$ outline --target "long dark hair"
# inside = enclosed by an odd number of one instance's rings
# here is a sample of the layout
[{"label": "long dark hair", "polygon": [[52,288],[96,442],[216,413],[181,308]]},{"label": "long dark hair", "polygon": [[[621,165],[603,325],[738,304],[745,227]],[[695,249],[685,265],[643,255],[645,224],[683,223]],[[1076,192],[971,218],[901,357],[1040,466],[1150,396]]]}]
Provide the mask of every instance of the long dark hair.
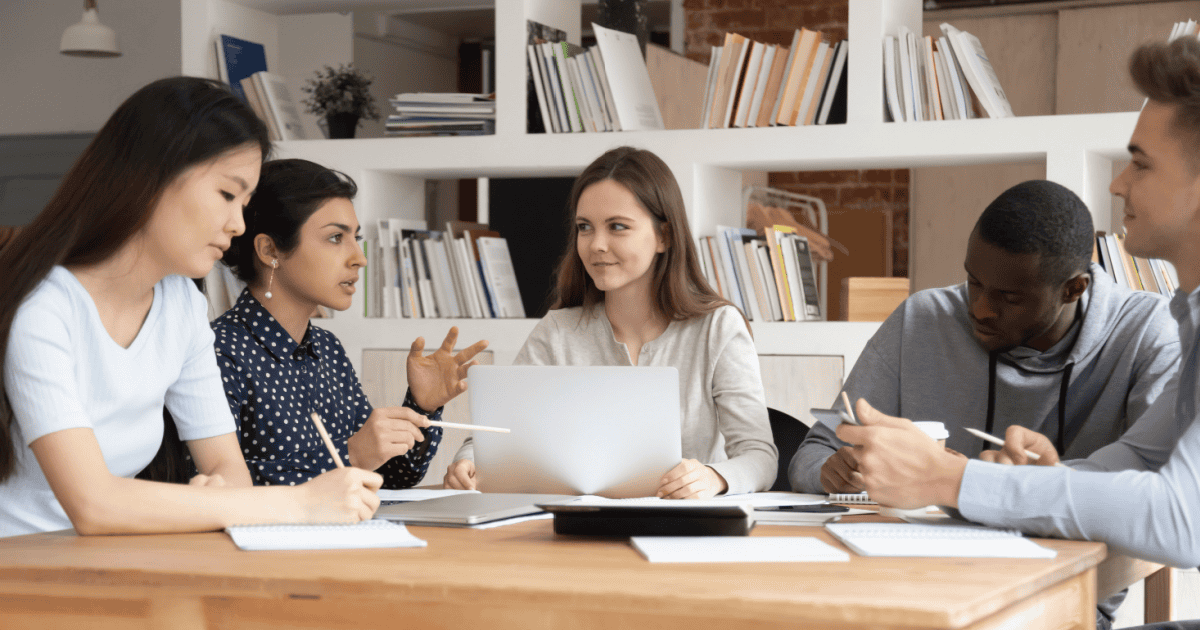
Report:
[{"label": "long dark hair", "polygon": [[[83,265],[101,262],[112,256],[145,225],[164,190],[186,169],[245,146],[259,147],[265,159],[271,148],[267,128],[251,109],[219,82],[193,77],[173,77],[155,81],[137,91],[117,108],[64,178],[45,208],[0,252],[0,362],[1,373],[14,317],[24,298],[37,287],[55,265]],[[0,378],[0,483],[14,473],[16,452],[12,437],[13,410]]]},{"label": "long dark hair", "polygon": [[655,309],[665,320],[685,320],[705,315],[729,303],[713,290],[702,273],[691,234],[680,188],[668,166],[652,152],[625,146],[609,150],[591,163],[575,181],[569,198],[568,217],[570,223],[567,247],[558,265],[552,309],[582,306],[586,312],[604,300],[604,293],[598,289],[587,272],[577,251],[578,227],[575,218],[581,193],[590,186],[605,180],[615,181],[631,192],[652,218],[654,228],[662,235],[668,246],[665,252],[657,255],[653,264],[652,288]]},{"label": "long dark hair", "polygon": [[284,159],[263,163],[258,185],[244,211],[245,231],[233,239],[222,260],[242,281],[252,285],[260,275],[256,264],[255,237],[261,233],[269,236],[281,254],[290,254],[297,247],[301,227],[327,200],[338,198],[352,200],[357,193],[357,186],[349,176],[316,163],[301,159]]}]

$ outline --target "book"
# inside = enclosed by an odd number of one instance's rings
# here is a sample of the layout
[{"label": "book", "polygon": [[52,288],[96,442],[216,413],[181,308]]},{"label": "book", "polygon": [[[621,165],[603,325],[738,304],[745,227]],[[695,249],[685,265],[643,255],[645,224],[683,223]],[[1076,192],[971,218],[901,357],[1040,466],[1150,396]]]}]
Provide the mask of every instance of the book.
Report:
[{"label": "book", "polygon": [[943,52],[940,48],[940,43],[934,45],[932,56],[937,81],[940,112],[943,120],[953,120],[958,119],[958,113],[955,104],[945,58]]},{"label": "book", "polygon": [[767,125],[759,125],[762,126],[773,126],[778,124],[777,121],[781,109],[786,98],[787,83],[791,73],[803,34],[801,28],[794,31],[784,69],[780,79],[780,83],[774,105],[772,106]]},{"label": "book", "polygon": [[803,97],[804,82],[811,70],[816,52],[821,42],[821,32],[801,28],[801,35],[784,89],[782,98],[775,123],[781,125],[793,125],[794,115],[799,99]]},{"label": "book", "polygon": [[993,118],[1014,117],[1013,112],[980,41],[968,32],[959,30],[946,22],[939,26],[948,39],[970,87],[982,104],[988,116]]},{"label": "book", "polygon": [[560,42],[549,45],[557,71],[557,79],[568,123],[572,132],[584,132],[584,127],[577,99],[571,86],[571,80],[566,60],[568,42]]},{"label": "book", "polygon": [[775,277],[769,251],[764,238],[762,242],[756,243],[755,248],[759,271],[763,285],[768,295],[768,305],[771,310],[772,321],[785,321],[779,294],[776,287]]},{"label": "book", "polygon": [[713,46],[710,55],[710,59],[704,95],[704,100],[702,108],[702,113],[697,128],[707,128],[713,100],[713,93],[716,87],[717,76],[723,50],[723,46]]},{"label": "book", "polygon": [[794,307],[785,267],[783,249],[780,236],[794,233],[794,228],[782,225],[774,225],[764,230],[768,248],[769,255],[782,312],[782,321],[796,321],[798,312]]},{"label": "book", "polygon": [[546,95],[546,86],[538,56],[536,45],[528,45],[526,49],[528,70],[533,87],[538,109],[539,118],[535,121],[531,115],[527,125],[527,133],[558,133],[556,121],[550,117],[550,103]]},{"label": "book", "polygon": [[908,38],[911,33],[907,28],[902,26],[896,39],[898,54],[898,65],[897,78],[900,88],[898,92],[901,98],[901,106],[905,113],[905,122],[921,121],[916,99],[920,97],[914,90],[915,83],[913,76],[913,69],[908,42]]},{"label": "book", "polygon": [[891,121],[898,122],[903,122],[907,119],[901,104],[901,95],[899,79],[897,75],[898,63],[897,59],[898,51],[897,41],[894,36],[888,35],[884,37],[884,77],[885,101],[887,112]]},{"label": "book", "polygon": [[745,38],[735,33],[726,33],[711,104],[705,128],[723,128],[722,120],[728,100],[734,71],[731,66],[736,64],[745,42]]},{"label": "book", "polygon": [[980,526],[916,524],[912,523],[830,523],[825,526],[826,530],[861,556],[908,557],[976,557],[999,558],[1032,558],[1051,559],[1057,557],[1057,552],[1026,539],[1018,531],[997,529]]},{"label": "book", "polygon": [[936,68],[933,55],[933,45],[931,36],[925,36],[920,39],[921,48],[920,52],[923,63],[923,71],[926,100],[929,104],[929,120],[944,120],[937,83]]},{"label": "book", "polygon": [[536,45],[541,43],[562,41],[566,39],[566,32],[532,20],[527,20],[527,60],[528,64],[527,85],[527,133],[551,133],[556,132],[550,116],[550,103],[545,92],[548,88],[544,74],[543,65],[539,62]]},{"label": "book", "polygon": [[244,94],[251,107],[267,127],[270,137],[273,142],[280,140],[279,132],[276,126],[274,118],[270,113],[266,105],[264,96],[260,96],[260,91],[255,76],[243,78],[241,82]]},{"label": "book", "polygon": [[784,263],[784,276],[787,288],[790,292],[790,302],[796,322],[808,319],[805,301],[805,295],[800,277],[799,264],[794,241],[798,237],[793,232],[785,235],[777,235]]},{"label": "book", "polygon": [[737,263],[733,249],[733,243],[735,239],[740,241],[741,229],[718,225],[715,229],[716,234],[714,238],[716,247],[716,254],[719,258],[719,271],[723,272],[722,283],[724,287],[723,295],[728,299],[744,313],[749,313],[749,307],[746,300],[746,294],[742,287],[742,281],[737,272]]},{"label": "book", "polygon": [[743,72],[743,77],[736,101],[731,127],[746,127],[758,81],[759,75],[763,66],[763,59],[767,46],[759,42],[751,42],[746,65]]},{"label": "book", "polygon": [[426,547],[426,541],[413,536],[402,523],[373,519],[351,524],[285,524],[232,526],[225,529],[235,544],[242,550],[303,550]]},{"label": "book", "polygon": [[799,280],[806,318],[812,320],[822,320],[822,314],[820,309],[819,292],[817,286],[815,271],[808,240],[805,236],[795,235],[793,240],[799,273]]},{"label": "book", "polygon": [[751,286],[758,311],[763,321],[777,321],[769,300],[771,299],[766,287],[758,258],[758,243],[761,239],[755,238],[745,238],[742,244]]},{"label": "book", "polygon": [[553,53],[553,43],[540,44],[541,59],[546,72],[547,82],[551,89],[552,94],[547,94],[552,100],[558,121],[558,127],[561,133],[569,133],[575,130],[571,125],[568,112],[566,108],[566,101],[562,92],[562,85],[557,60]]},{"label": "book", "polygon": [[952,92],[957,119],[968,119],[973,116],[969,106],[970,100],[968,93],[969,88],[966,84],[966,80],[958,63],[947,37],[943,35],[939,40],[939,49],[946,64],[946,71],[951,84]]},{"label": "book", "polygon": [[636,36],[609,29],[593,23],[593,28],[612,94],[617,118],[622,130],[664,130],[664,124],[645,61]]},{"label": "book", "polygon": [[235,95],[248,102],[242,84],[242,80],[258,72],[268,70],[264,46],[259,43],[241,39],[228,35],[220,34],[217,38],[218,69],[221,80],[228,84]]},{"label": "book", "polygon": [[[848,78],[846,61],[848,56],[848,41],[844,40],[838,43],[837,54],[831,69],[829,82],[817,123],[823,125],[831,122],[844,124],[846,116],[846,86]],[[836,106],[840,99],[840,108]]]},{"label": "book", "polygon": [[826,61],[829,51],[829,44],[823,41],[818,44],[817,50],[814,54],[811,67],[805,82],[803,94],[798,100],[792,123],[795,127],[811,124],[809,114],[813,107],[813,101],[821,87],[823,75],[821,71],[827,72],[828,68]]},{"label": "book", "polygon": [[260,85],[265,89],[259,94],[261,98],[265,94],[265,103],[270,114],[274,120],[281,140],[285,141],[306,139],[298,110],[292,98],[286,82],[282,77],[268,72],[263,71],[253,75],[261,79]]},{"label": "book", "polygon": [[787,48],[781,46],[776,48],[773,57],[770,72],[768,76],[762,98],[762,102],[753,126],[762,127],[770,126],[773,112],[776,116],[775,107],[778,100],[780,89],[790,52]]},{"label": "book", "polygon": [[525,318],[525,312],[506,240],[499,237],[479,237],[477,243],[484,271],[496,295],[496,302],[498,306],[498,317]]},{"label": "book", "polygon": [[745,67],[754,42],[745,38],[738,48],[735,57],[731,58],[731,63],[729,69],[730,74],[728,84],[729,90],[727,96],[723,99],[724,103],[719,108],[724,113],[720,116],[718,127],[727,128],[731,127],[732,119],[735,113],[735,107],[744,77]]}]

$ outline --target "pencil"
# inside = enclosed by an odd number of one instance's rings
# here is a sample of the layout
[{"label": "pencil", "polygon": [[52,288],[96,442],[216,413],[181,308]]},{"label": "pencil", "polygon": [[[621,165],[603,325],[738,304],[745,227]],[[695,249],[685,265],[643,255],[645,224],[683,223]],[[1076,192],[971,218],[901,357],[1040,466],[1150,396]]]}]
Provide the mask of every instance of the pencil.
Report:
[{"label": "pencil", "polygon": [[445,428],[502,433],[510,433],[511,429],[478,425],[465,424],[441,421],[431,421],[429,421],[430,426],[435,426]]},{"label": "pencil", "polygon": [[[1006,445],[1004,441],[996,437],[973,428],[965,428],[966,431],[979,438],[991,443],[1002,446]],[[1041,459],[1039,455],[1028,450],[1024,450],[1025,455],[1035,462]],[[1060,461],[1054,465],[1056,466],[1065,467]]]},{"label": "pencil", "polygon": [[320,417],[317,412],[313,412],[310,416],[317,430],[324,442],[338,468],[344,468],[343,462],[329,435],[326,430]]}]

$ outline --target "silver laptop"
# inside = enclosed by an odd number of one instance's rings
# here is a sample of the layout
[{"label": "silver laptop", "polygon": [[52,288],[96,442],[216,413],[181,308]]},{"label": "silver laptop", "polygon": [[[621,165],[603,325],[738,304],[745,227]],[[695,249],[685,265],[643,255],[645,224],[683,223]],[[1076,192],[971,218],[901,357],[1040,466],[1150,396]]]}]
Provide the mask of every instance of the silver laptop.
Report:
[{"label": "silver laptop", "polygon": [[466,493],[431,499],[408,502],[398,502],[381,505],[375,514],[377,518],[417,525],[467,526],[536,513],[543,511],[537,504],[550,504],[577,498],[572,496],[541,494],[503,494]]},{"label": "silver laptop", "polygon": [[477,432],[473,434],[478,489],[485,493],[593,494],[613,498],[653,496],[663,475],[681,462],[680,408],[678,371],[671,367],[590,366],[576,367],[548,366],[474,366],[469,371],[471,417],[474,424],[510,428],[511,434]]}]

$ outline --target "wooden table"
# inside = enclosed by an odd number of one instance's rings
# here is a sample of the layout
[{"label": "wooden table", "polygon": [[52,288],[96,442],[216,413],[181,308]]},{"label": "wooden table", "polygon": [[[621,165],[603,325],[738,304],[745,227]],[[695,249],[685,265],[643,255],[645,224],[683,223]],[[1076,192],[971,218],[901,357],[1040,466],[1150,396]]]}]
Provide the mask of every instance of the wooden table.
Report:
[{"label": "wooden table", "polygon": [[[429,542],[423,549],[280,552],[240,552],[225,534],[87,537],[61,532],[0,539],[0,628],[262,628],[687,628],[757,629],[765,627],[844,628],[1093,628],[1098,566],[1106,557],[1104,544],[1051,540],[1040,542],[1059,551],[1055,560],[896,559],[852,557],[849,563],[660,565],[647,563],[625,540],[558,538],[544,519],[484,531],[413,527],[413,533]],[[814,536],[845,549],[819,528],[758,526],[754,536]],[[1139,578],[1111,559],[1107,589]]]}]

